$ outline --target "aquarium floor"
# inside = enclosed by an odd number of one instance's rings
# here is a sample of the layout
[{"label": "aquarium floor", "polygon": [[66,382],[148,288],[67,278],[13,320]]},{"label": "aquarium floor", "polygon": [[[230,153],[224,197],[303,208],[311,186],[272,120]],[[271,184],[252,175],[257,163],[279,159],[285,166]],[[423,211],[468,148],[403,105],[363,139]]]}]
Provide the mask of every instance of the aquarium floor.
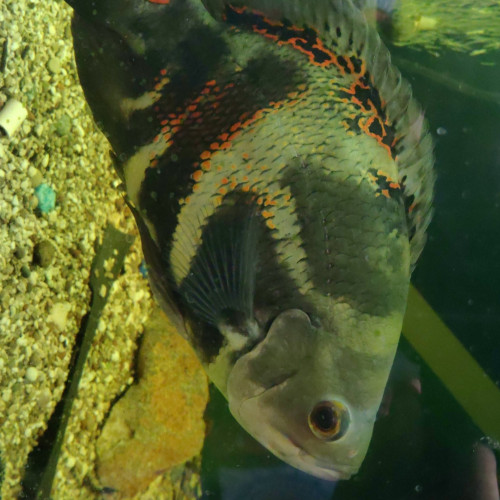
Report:
[{"label": "aquarium floor", "polygon": [[[0,53],[4,53],[0,70],[0,110],[11,97],[20,101],[28,111],[28,117],[13,137],[0,136],[0,446],[4,475],[0,496],[5,500],[19,496],[27,457],[46,427],[47,422],[64,388],[73,347],[82,319],[89,310],[90,302],[89,274],[95,251],[107,222],[137,237],[133,219],[124,203],[111,162],[108,143],[93,122],[79,85],[74,62],[70,28],[71,10],[61,1],[7,0],[0,3]],[[152,306],[149,288],[138,270],[142,259],[140,240],[136,237],[121,274],[114,284],[97,330],[95,340],[86,364],[64,442],[53,489],[54,499],[99,497],[88,484],[94,473],[96,439],[113,400],[132,383],[136,341]],[[41,215],[33,187],[47,183],[56,193],[55,209]]]}]

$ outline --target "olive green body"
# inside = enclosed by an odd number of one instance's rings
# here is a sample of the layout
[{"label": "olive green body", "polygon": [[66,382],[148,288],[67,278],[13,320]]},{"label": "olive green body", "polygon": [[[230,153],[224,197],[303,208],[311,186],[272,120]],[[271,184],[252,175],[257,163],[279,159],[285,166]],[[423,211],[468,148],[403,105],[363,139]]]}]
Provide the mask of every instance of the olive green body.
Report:
[{"label": "olive green body", "polygon": [[[421,111],[374,30],[350,0],[257,0],[226,2],[222,0],[171,0],[162,4],[139,0],[104,0],[98,5],[72,0],[79,17],[74,23],[75,49],[80,78],[94,116],[107,135],[117,156],[117,166],[140,230],[151,284],[159,301],[191,343],[214,383],[228,399],[230,409],[245,429],[279,457],[302,470],[327,479],[347,478],[358,470],[365,455],[400,334],[411,271],[423,247],[430,217],[433,185],[432,146]],[[324,401],[339,411],[331,417],[343,432],[319,437],[310,415]]]}]

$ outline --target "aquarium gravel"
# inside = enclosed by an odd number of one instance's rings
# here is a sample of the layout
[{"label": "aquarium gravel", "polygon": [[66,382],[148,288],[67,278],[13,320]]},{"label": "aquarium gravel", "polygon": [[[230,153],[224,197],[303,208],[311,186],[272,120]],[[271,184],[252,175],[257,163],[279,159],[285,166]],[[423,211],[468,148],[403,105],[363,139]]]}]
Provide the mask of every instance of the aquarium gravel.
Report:
[{"label": "aquarium gravel", "polygon": [[[76,336],[90,303],[89,271],[104,228],[108,222],[123,231],[137,236],[133,219],[125,205],[111,161],[108,143],[92,121],[76,74],[70,29],[71,10],[62,1],[4,0],[0,5],[0,110],[11,97],[21,102],[28,112],[27,118],[12,137],[0,136],[0,449],[5,471],[0,495],[4,500],[18,497],[28,455],[43,432],[56,403],[61,397]],[[67,430],[53,490],[53,499],[100,497],[92,485],[96,440],[112,402],[133,380],[133,366],[138,337],[152,305],[149,289],[139,270],[142,257],[138,236],[125,262],[123,273],[114,284],[99,324]],[[39,207],[35,187],[46,184],[56,193],[55,207]],[[164,498],[158,492],[154,498]]]}]

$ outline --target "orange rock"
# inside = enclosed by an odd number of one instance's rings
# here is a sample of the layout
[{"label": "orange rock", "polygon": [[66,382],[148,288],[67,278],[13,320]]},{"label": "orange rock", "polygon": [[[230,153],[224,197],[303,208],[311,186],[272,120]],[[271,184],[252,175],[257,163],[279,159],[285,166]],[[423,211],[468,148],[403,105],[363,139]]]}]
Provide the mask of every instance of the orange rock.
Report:
[{"label": "orange rock", "polygon": [[204,371],[188,343],[181,337],[159,309],[155,309],[145,328],[138,361],[139,382],[132,386],[114,406],[97,443],[97,471],[102,485],[117,490],[121,498],[127,498],[145,489],[151,481],[172,467],[184,462],[200,453],[205,433],[203,415],[208,398],[208,383]]}]

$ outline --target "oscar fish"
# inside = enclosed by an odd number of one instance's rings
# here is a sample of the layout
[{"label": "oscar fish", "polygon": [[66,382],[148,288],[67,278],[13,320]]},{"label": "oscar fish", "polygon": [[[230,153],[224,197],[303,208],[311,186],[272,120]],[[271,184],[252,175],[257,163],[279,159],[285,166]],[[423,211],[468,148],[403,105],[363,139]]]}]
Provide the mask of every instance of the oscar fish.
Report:
[{"label": "oscar fish", "polygon": [[422,111],[372,25],[352,0],[103,0],[99,2],[68,0],[74,8],[73,35],[79,77],[94,118],[109,139],[128,200],[140,230],[151,286],[162,306],[194,348],[210,378],[227,399],[231,413],[252,436],[286,463],[322,479],[347,479],[358,471],[366,454],[400,334],[411,272],[424,246],[426,229],[430,220],[434,180],[432,142]]}]

